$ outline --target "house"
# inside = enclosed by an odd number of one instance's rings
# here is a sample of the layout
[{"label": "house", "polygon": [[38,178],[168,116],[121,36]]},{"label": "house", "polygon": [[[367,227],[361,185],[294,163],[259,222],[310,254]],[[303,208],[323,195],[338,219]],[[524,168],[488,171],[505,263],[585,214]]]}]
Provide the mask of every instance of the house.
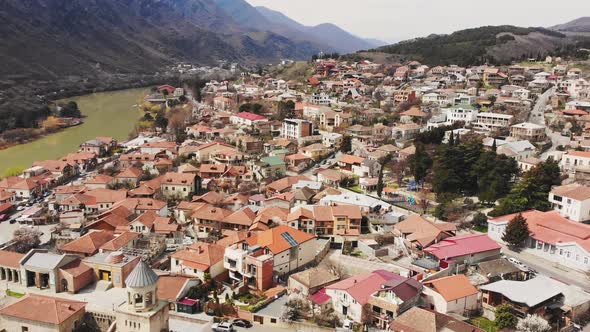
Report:
[{"label": "house", "polygon": [[288,289],[290,293],[296,292],[306,297],[314,294],[321,289],[339,280],[340,278],[334,271],[322,266],[318,266],[290,275],[288,281]]},{"label": "house", "polygon": [[314,160],[317,161],[321,159],[329,153],[329,149],[324,144],[320,143],[315,143],[301,148],[300,151],[301,153]]},{"label": "house", "polygon": [[371,295],[368,299],[367,303],[371,307],[372,321],[375,326],[382,329],[386,329],[390,325],[391,321],[396,319],[401,314],[421,303],[421,295],[423,288],[422,284],[418,281],[412,278],[407,278],[398,276],[398,278],[394,278],[382,284],[380,289]]},{"label": "house", "polygon": [[106,143],[102,141],[97,139],[92,139],[94,140],[89,140],[85,142],[80,145],[80,151],[82,152],[86,152],[93,153],[97,156],[100,157],[104,157],[110,149],[109,145]]},{"label": "house", "polygon": [[348,175],[347,175],[342,172],[338,170],[332,169],[322,169],[324,170],[320,170],[317,174],[317,177],[318,181],[332,187],[337,188],[339,187],[340,183],[343,179],[348,178]]},{"label": "house", "polygon": [[519,318],[524,318],[528,315],[535,314],[547,319],[550,314],[550,307],[563,302],[563,294],[561,288],[549,278],[544,276],[538,276],[534,278],[524,281],[501,280],[487,285],[479,286],[482,293],[482,298],[483,316],[492,320],[496,319],[495,312],[497,307],[504,304],[510,305],[515,316]]},{"label": "house", "polygon": [[84,184],[88,189],[97,189],[99,188],[104,189],[108,189],[116,183],[116,179],[115,178],[105,174],[98,174],[85,181]]},{"label": "house", "polygon": [[21,279],[21,269],[20,260],[26,255],[6,250],[0,250],[0,283],[6,283],[6,287],[9,288],[11,283],[15,285],[20,285]]},{"label": "house", "polygon": [[[367,307],[370,297],[380,290],[388,288],[388,283],[393,286],[396,283],[420,284],[417,282],[411,281],[392,272],[381,270],[376,270],[369,273],[355,276],[343,280],[326,287],[326,295],[331,296],[332,307],[337,314],[342,317],[347,317],[358,323],[362,322],[362,317],[367,314],[367,311],[373,309]],[[413,286],[419,289],[418,285]]]},{"label": "house", "polygon": [[394,234],[400,236],[413,248],[421,249],[429,246],[446,238],[454,235],[456,231],[456,227],[454,224],[442,222],[436,223],[431,222],[417,215],[413,215],[395,225],[394,226]]},{"label": "house", "polygon": [[81,257],[87,257],[96,254],[103,245],[108,242],[115,238],[115,233],[108,231],[97,231],[88,233],[70,242],[59,247],[59,250],[64,253],[70,254],[77,255]]},{"label": "house", "polygon": [[240,112],[230,117],[230,122],[235,125],[240,126],[253,126],[258,123],[261,122],[268,122],[268,118],[264,117],[264,116],[248,112]]},{"label": "house", "polygon": [[378,177],[381,171],[382,166],[378,161],[369,159],[364,159],[359,165],[353,164],[352,169],[352,173],[357,176],[362,178],[369,177],[373,178]]},{"label": "house", "polygon": [[185,276],[159,276],[157,283],[157,295],[159,299],[169,302],[170,310],[190,314],[196,313],[192,306],[195,304],[185,300],[188,300],[186,296],[190,288],[197,286],[201,283],[198,279]]},{"label": "house", "polygon": [[164,196],[184,199],[190,197],[195,193],[197,193],[200,189],[200,178],[194,174],[188,173],[181,173],[167,172],[163,177],[160,188]]},{"label": "house", "polygon": [[590,220],[590,187],[575,183],[571,184],[555,187],[554,187],[549,194],[549,201],[552,205],[553,209],[559,212],[565,218],[578,222],[582,222]]},{"label": "house", "polygon": [[281,137],[292,140],[296,140],[313,135],[313,123],[307,120],[299,119],[284,119],[281,132]]},{"label": "house", "polygon": [[[319,236],[341,237],[358,236],[360,233],[360,228],[362,216],[360,207],[352,205],[343,205],[339,206],[313,206],[299,207],[293,210],[287,217],[288,226]],[[342,243],[342,239],[334,239],[333,242]]]},{"label": "house", "polygon": [[536,154],[537,150],[535,146],[526,140],[517,141],[507,142],[497,147],[496,152],[513,158],[519,161],[528,159],[532,157]]},{"label": "house", "polygon": [[57,332],[68,331],[74,331],[84,321],[86,303],[60,298],[34,294],[30,294],[13,303],[7,305],[0,309],[0,319],[4,331],[20,331],[24,332],[33,331],[53,331]]},{"label": "house", "polygon": [[423,298],[429,308],[438,312],[445,314],[453,313],[465,316],[469,316],[474,313],[479,309],[478,297],[479,291],[474,287],[466,276],[462,274],[458,274],[424,282]]},{"label": "house", "polygon": [[476,120],[473,124],[473,128],[477,131],[486,132],[491,132],[497,130],[508,128],[513,117],[512,115],[503,114],[487,112],[482,112],[477,114]]},{"label": "house", "polygon": [[403,123],[421,122],[420,123],[424,122],[424,119],[428,117],[428,114],[420,109],[420,107],[416,106],[414,106],[408,110],[400,113],[400,121]]},{"label": "house", "polygon": [[392,137],[397,140],[408,140],[412,139],[418,135],[422,130],[422,125],[413,123],[406,123],[397,125],[392,128]]},{"label": "house", "polygon": [[104,253],[98,253],[92,256],[83,259],[83,263],[88,266],[91,267],[94,273],[94,280],[112,285],[112,287],[119,288],[124,288],[126,279],[140,261],[142,257],[125,254],[121,252],[115,251],[116,252]]},{"label": "house", "polygon": [[[558,211],[553,211],[543,212],[535,210],[530,210],[521,213],[526,220],[531,233],[525,244],[524,251],[542,258],[567,267],[583,271],[590,271],[590,225],[572,221],[560,215]],[[502,238],[508,224],[517,214],[512,214],[488,219],[488,235],[494,240],[503,244]]]},{"label": "house", "polygon": [[455,332],[485,332],[485,330],[476,327],[467,323],[462,320],[435,311],[417,307],[413,307],[396,318],[389,326],[389,331],[394,332],[438,332],[442,331]]},{"label": "house", "polygon": [[545,135],[546,128],[544,125],[540,125],[532,123],[525,122],[523,123],[517,124],[510,127],[510,136],[519,140],[527,140],[532,142],[536,142],[543,141],[546,137],[546,133]]},{"label": "house", "polygon": [[560,166],[562,170],[570,173],[575,173],[576,169],[585,166],[590,166],[590,152],[582,151],[568,151],[563,154],[560,162]]},{"label": "house", "polygon": [[177,251],[170,256],[171,260],[171,272],[188,276],[197,277],[203,281],[206,279],[206,273],[211,278],[215,278],[225,271],[223,262],[225,247],[220,245],[211,243],[197,242],[184,249]]},{"label": "house", "polygon": [[501,255],[501,247],[493,240],[485,234],[471,234],[459,236],[448,237],[424,249],[424,252],[434,257],[444,267],[453,264],[459,265],[464,264],[475,264],[481,261],[497,258]]},{"label": "house", "polygon": [[316,236],[284,225],[280,225],[249,237],[244,240],[225,249],[224,266],[229,272],[229,276],[232,281],[239,283],[243,282],[251,288],[257,290],[265,290],[273,286],[273,274],[282,275],[305,266],[314,260],[317,253]]},{"label": "house", "polygon": [[337,163],[341,170],[352,172],[354,166],[360,167],[365,158],[357,156],[345,154],[342,154],[339,159]]}]

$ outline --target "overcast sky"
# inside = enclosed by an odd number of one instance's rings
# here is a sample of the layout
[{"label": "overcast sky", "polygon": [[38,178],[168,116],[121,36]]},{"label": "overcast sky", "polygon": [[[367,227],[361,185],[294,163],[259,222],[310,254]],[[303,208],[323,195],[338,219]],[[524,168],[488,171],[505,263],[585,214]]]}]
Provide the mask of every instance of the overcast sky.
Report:
[{"label": "overcast sky", "polygon": [[447,33],[466,28],[488,25],[550,26],[562,23],[584,16],[590,16],[590,0],[494,0],[488,1],[478,0],[283,0],[246,0],[252,5],[263,6],[280,11],[295,20],[306,25],[314,25],[322,23],[334,23],[354,34],[367,38],[375,38],[390,42],[428,35],[432,33]]}]

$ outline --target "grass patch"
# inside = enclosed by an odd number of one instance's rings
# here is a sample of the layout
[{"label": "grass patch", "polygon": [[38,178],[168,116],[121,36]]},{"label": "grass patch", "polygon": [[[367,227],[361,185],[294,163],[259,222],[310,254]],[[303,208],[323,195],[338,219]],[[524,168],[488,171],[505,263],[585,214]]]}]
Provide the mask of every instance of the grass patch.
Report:
[{"label": "grass patch", "polygon": [[473,225],[473,230],[478,231],[476,232],[486,233],[488,232],[488,228],[486,226],[476,225],[474,227]]},{"label": "grass patch", "polygon": [[347,188],[347,189],[356,193],[362,194],[363,193],[359,186],[358,185],[356,186]]},{"label": "grass patch", "polygon": [[6,295],[17,298],[21,298],[22,297],[26,295],[24,293],[20,293],[9,290],[6,290]]},{"label": "grass patch", "polygon": [[497,326],[496,326],[495,322],[483,317],[478,317],[469,320],[469,323],[475,326],[488,332],[497,332],[498,330]]}]

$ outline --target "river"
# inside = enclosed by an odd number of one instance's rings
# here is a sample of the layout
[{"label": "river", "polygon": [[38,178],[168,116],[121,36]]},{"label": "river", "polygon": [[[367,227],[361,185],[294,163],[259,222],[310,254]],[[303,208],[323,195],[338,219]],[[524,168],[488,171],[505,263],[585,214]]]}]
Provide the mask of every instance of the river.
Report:
[{"label": "river", "polygon": [[96,93],[67,99],[77,102],[80,110],[86,117],[83,124],[75,127],[68,128],[62,131],[41,138],[32,142],[11,147],[0,151],[0,174],[4,173],[6,169],[14,167],[30,167],[34,161],[56,159],[78,150],[80,144],[85,141],[100,136],[112,137],[120,141],[126,140],[141,114],[141,110],[132,106],[139,102],[145,93],[145,88]]}]

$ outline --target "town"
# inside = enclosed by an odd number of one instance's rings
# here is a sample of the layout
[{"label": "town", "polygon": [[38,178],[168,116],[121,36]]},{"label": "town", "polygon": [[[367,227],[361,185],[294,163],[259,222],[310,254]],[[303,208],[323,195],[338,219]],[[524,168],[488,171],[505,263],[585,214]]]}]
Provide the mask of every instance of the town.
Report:
[{"label": "town", "polygon": [[428,66],[411,59],[396,64],[322,53],[309,61],[289,61],[254,72],[237,70],[235,78],[224,81],[211,80],[196,89],[170,84],[147,88],[136,128],[126,142],[103,136],[79,143],[79,149],[55,160],[41,160],[0,180],[0,330],[5,331],[421,331],[582,331],[590,319],[590,61],[572,61],[552,54],[501,66]]}]

